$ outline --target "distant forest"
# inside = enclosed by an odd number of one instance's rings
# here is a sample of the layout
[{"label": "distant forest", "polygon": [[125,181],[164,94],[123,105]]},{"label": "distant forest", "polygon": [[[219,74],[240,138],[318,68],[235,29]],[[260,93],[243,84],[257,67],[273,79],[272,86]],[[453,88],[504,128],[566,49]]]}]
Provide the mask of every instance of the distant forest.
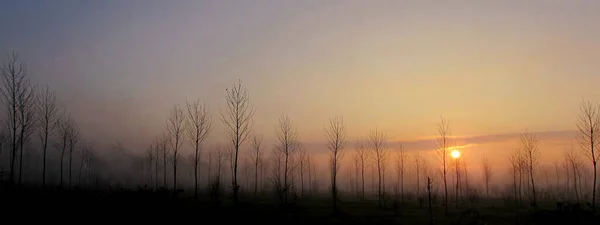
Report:
[{"label": "distant forest", "polygon": [[[109,148],[100,148],[94,145],[94,139],[79,131],[78,124],[49,87],[35,84],[28,75],[26,65],[15,52],[2,59],[0,70],[2,81],[0,88],[2,128],[0,132],[0,180],[7,185],[32,186],[50,189],[131,190],[167,191],[195,198],[229,198],[236,202],[241,198],[270,198],[286,203],[308,196],[322,196],[330,198],[335,209],[340,199],[375,199],[379,206],[409,202],[443,205],[446,209],[454,204],[475,203],[483,198],[502,199],[535,206],[543,202],[567,201],[583,203],[595,209],[597,194],[597,164],[600,154],[600,106],[585,100],[580,105],[580,116],[577,123],[577,148],[565,149],[563,160],[553,163],[553,170],[541,169],[542,151],[535,133],[525,131],[521,134],[520,145],[511,151],[509,171],[494,170],[488,159],[481,158],[477,177],[470,175],[465,160],[451,154],[454,149],[450,124],[445,117],[433,128],[437,133],[434,158],[407,151],[402,145],[390,145],[388,135],[376,128],[366,132],[363,138],[348,140],[344,118],[335,114],[324,127],[323,135],[328,152],[328,158],[321,160],[303,143],[292,119],[285,114],[281,115],[275,129],[276,143],[271,145],[264,144],[261,132],[253,129],[254,106],[249,92],[240,79],[222,92],[226,103],[218,115],[211,115],[202,98],[174,105],[164,123],[164,129],[156,131],[156,139],[146,149],[133,151],[120,142],[115,143]],[[207,140],[216,123],[223,123],[227,142],[209,145]]]}]

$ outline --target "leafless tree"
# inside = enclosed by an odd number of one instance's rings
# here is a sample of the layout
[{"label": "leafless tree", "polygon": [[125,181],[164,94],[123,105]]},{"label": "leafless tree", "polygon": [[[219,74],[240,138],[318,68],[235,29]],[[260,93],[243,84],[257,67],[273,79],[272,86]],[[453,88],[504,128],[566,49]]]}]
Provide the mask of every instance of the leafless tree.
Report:
[{"label": "leafless tree", "polygon": [[533,133],[528,133],[530,132],[526,131],[521,135],[521,142],[527,165],[527,170],[529,173],[532,195],[532,202],[533,206],[537,205],[536,191],[535,182],[535,176],[536,169],[539,163],[540,154],[538,146],[538,141],[536,137]]},{"label": "leafless tree", "polygon": [[232,182],[233,196],[234,202],[237,203],[238,199],[239,186],[237,180],[237,176],[238,158],[240,147],[250,136],[252,124],[252,120],[255,110],[250,104],[250,99],[247,91],[240,80],[234,84],[232,89],[226,89],[227,94],[226,99],[227,105],[226,112],[221,112],[223,122],[225,123],[227,136],[234,150],[234,165]]},{"label": "leafless tree", "polygon": [[294,182],[290,179],[290,176],[293,171],[293,162],[292,160],[298,149],[298,144],[299,144],[297,131],[293,126],[289,117],[285,114],[280,117],[278,126],[276,127],[277,144],[275,153],[277,162],[275,181],[276,187],[279,189],[280,197],[283,203],[287,204],[289,192]]},{"label": "leafless tree", "polygon": [[346,144],[346,128],[342,117],[335,117],[330,119],[329,126],[325,128],[325,132],[327,140],[327,146],[329,150],[330,163],[331,181],[331,191],[333,199],[333,204],[334,210],[337,210],[338,193],[338,189],[337,180],[338,172],[341,166],[340,163],[343,156],[345,144]]},{"label": "leafless tree", "polygon": [[595,205],[597,185],[597,162],[600,157],[600,153],[597,149],[600,144],[600,105],[594,105],[588,101],[583,101],[580,105],[580,116],[577,124],[578,130],[578,134],[577,139],[585,156],[591,161],[593,168],[593,177],[592,200],[591,202],[593,210],[595,211]]},{"label": "leafless tree", "polygon": [[36,94],[35,87],[27,81],[22,87],[22,91],[17,98],[19,103],[18,106],[18,110],[20,123],[19,148],[20,155],[19,158],[19,175],[18,184],[21,184],[22,179],[23,175],[23,166],[24,146],[28,143],[31,136],[35,131],[36,119],[35,117],[36,113]]},{"label": "leafless tree", "polygon": [[379,130],[375,129],[370,132],[368,142],[369,146],[372,151],[372,155],[374,160],[377,171],[377,185],[378,203],[379,207],[383,207],[384,188],[384,182],[383,184],[384,177],[384,173],[383,175],[385,165],[385,161],[388,153],[386,148],[387,140],[385,134]]},{"label": "leafless tree", "polygon": [[361,187],[361,197],[364,198],[365,196],[365,169],[368,158],[368,153],[366,150],[365,144],[363,140],[359,139],[358,139],[355,146],[356,149],[355,154],[355,159],[358,165],[360,173]]},{"label": "leafless tree", "polygon": [[53,92],[51,92],[47,86],[38,94],[37,109],[38,114],[37,118],[40,129],[39,130],[38,135],[42,144],[43,155],[42,178],[42,187],[45,187],[46,179],[46,173],[47,151],[49,139],[55,132],[59,121],[59,109],[56,102],[56,98]]},{"label": "leafless tree", "polygon": [[187,128],[189,141],[193,145],[194,151],[193,163],[194,167],[194,198],[197,198],[198,194],[198,169],[200,161],[201,150],[203,143],[211,130],[212,126],[212,120],[205,104],[201,104],[199,100],[197,100],[192,103],[187,103]]},{"label": "leafless tree", "polygon": [[298,162],[299,166],[301,191],[301,196],[304,196],[305,192],[304,191],[304,182],[305,178],[304,173],[304,169],[306,166],[307,158],[308,156],[304,148],[303,147],[299,147],[298,152]]},{"label": "leafless tree", "polygon": [[179,105],[175,105],[172,109],[169,117],[167,123],[167,129],[169,133],[169,140],[171,153],[171,157],[173,168],[173,190],[176,191],[177,189],[177,172],[178,162],[180,155],[179,149],[180,150],[185,129],[185,117],[182,109]]},{"label": "leafless tree", "polygon": [[19,61],[19,55],[13,52],[6,60],[2,62],[2,67],[0,67],[0,73],[2,77],[2,88],[0,91],[3,103],[5,107],[6,113],[10,151],[10,181],[14,182],[16,159],[19,150],[21,137],[22,123],[20,115],[21,101],[21,97],[28,91],[29,81],[26,71],[26,65]]},{"label": "leafless tree", "polygon": [[67,141],[68,146],[69,158],[69,187],[73,186],[72,185],[72,157],[74,152],[77,148],[79,143],[79,130],[77,126],[73,120],[72,122],[72,126],[70,126],[71,131]]},{"label": "leafless tree", "polygon": [[423,159],[420,155],[416,154],[413,157],[413,162],[416,181],[416,194],[419,195],[421,194],[420,181],[421,178],[420,175],[422,171]]},{"label": "leafless tree", "polygon": [[573,149],[566,149],[564,152],[564,157],[567,162],[571,172],[572,172],[573,178],[573,185],[575,196],[578,203],[580,200],[580,193],[579,191],[580,187],[578,187],[578,183],[580,183],[581,178],[580,180],[581,172],[580,174],[581,166],[581,162],[578,155],[577,154]]},{"label": "leafless tree", "polygon": [[258,183],[259,167],[263,157],[262,146],[262,137],[260,137],[255,134],[253,136],[251,140],[251,144],[253,152],[251,156],[252,163],[254,164],[254,196],[256,199],[257,195],[258,187]]},{"label": "leafless tree", "polygon": [[158,160],[158,158],[156,154],[155,147],[152,145],[147,149],[145,158],[146,162],[147,163],[145,163],[148,176],[147,175],[148,180],[147,182],[150,187],[153,183],[153,182],[158,178],[153,175],[154,173],[154,166]]},{"label": "leafless tree", "polygon": [[460,182],[461,178],[460,161],[461,161],[460,158],[456,158],[455,160],[454,158],[455,176],[455,194],[456,202],[455,200],[456,208],[458,208],[460,196],[459,187]]},{"label": "leafless tree", "polygon": [[492,176],[492,168],[489,162],[488,158],[484,157],[482,160],[483,179],[485,186],[486,190],[486,194],[488,197],[489,199],[489,186]]},{"label": "leafless tree", "polygon": [[442,174],[444,185],[444,202],[445,212],[448,213],[448,190],[447,183],[448,157],[449,153],[448,148],[452,146],[451,139],[450,141],[451,136],[451,132],[449,124],[447,120],[442,117],[439,125],[438,123],[438,136],[436,140],[437,150],[437,154],[438,158],[441,162],[442,166]]},{"label": "leafless tree", "polygon": [[62,187],[63,183],[63,168],[65,153],[70,150],[70,146],[72,138],[75,134],[77,129],[75,123],[69,114],[63,114],[60,119],[58,125],[58,135],[60,141],[58,146],[61,151],[60,162],[60,176],[59,187]]},{"label": "leafless tree", "polygon": [[155,145],[157,149],[158,153],[157,155],[161,156],[162,160],[163,184],[163,188],[168,188],[167,185],[167,163],[169,156],[168,146],[169,144],[169,138],[170,137],[165,134],[161,134],[163,135],[158,136],[155,141]]},{"label": "leafless tree", "polygon": [[91,144],[87,143],[81,144],[80,165],[78,173],[78,186],[81,186],[83,171],[84,171],[84,167],[89,160],[89,159],[91,156],[92,152],[92,148]]},{"label": "leafless tree", "polygon": [[397,181],[400,191],[401,199],[401,203],[404,204],[404,183],[406,162],[407,156],[405,152],[404,147],[402,144],[400,144],[398,152],[396,155],[396,167],[397,177],[398,181]]}]

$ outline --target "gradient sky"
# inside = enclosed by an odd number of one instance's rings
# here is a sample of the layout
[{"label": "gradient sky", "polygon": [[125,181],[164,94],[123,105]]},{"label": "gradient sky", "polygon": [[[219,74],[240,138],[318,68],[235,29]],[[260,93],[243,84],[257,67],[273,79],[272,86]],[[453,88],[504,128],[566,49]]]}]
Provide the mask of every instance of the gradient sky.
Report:
[{"label": "gradient sky", "polygon": [[[323,141],[323,128],[329,116],[344,115],[350,138],[365,134],[368,130],[378,128],[395,140],[418,140],[434,135],[441,115],[450,121],[454,135],[472,137],[461,144],[479,147],[480,152],[505,150],[509,148],[495,143],[515,140],[516,134],[527,129],[534,132],[551,132],[547,142],[569,139],[577,118],[579,102],[584,99],[600,102],[600,1],[452,1],[306,1],[252,0],[195,1],[189,0],[165,1],[160,0],[52,1],[19,0],[0,2],[0,53],[18,52],[35,80],[54,89],[90,139],[117,140],[134,145],[147,144],[149,139],[158,134],[172,105],[196,98],[204,99],[213,112],[216,124],[213,137],[221,136],[222,128],[217,112],[224,102],[225,91],[237,78],[244,81],[256,106],[255,129],[268,138],[272,137],[278,116],[286,112],[296,125],[303,141],[318,143]],[[433,147],[427,142],[414,149],[429,149]]]}]

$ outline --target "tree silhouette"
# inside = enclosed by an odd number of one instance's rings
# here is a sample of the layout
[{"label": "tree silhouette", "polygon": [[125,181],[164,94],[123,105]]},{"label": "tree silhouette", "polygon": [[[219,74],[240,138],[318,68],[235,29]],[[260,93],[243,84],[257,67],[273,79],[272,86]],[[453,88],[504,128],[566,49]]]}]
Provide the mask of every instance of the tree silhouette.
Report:
[{"label": "tree silhouette", "polygon": [[251,157],[252,162],[254,165],[254,198],[257,198],[258,182],[259,166],[262,161],[263,156],[262,149],[262,137],[260,137],[255,134],[252,138],[251,141],[252,150],[253,150]]},{"label": "tree silhouette", "polygon": [[488,158],[484,157],[481,162],[482,162],[482,169],[483,179],[486,191],[486,194],[489,199],[489,187],[492,176],[492,168],[489,162]]},{"label": "tree silhouette", "polygon": [[372,156],[374,160],[377,171],[377,186],[378,204],[379,208],[383,206],[384,190],[384,173],[383,175],[385,165],[385,161],[387,156],[387,152],[386,145],[387,141],[384,133],[376,129],[371,131],[369,135],[368,144],[372,152]]},{"label": "tree silhouette", "polygon": [[355,148],[356,148],[355,155],[355,160],[357,163],[358,168],[359,166],[361,185],[361,197],[364,198],[365,196],[365,168],[368,158],[368,153],[366,150],[365,144],[363,140],[359,139],[356,141]]},{"label": "tree silhouette", "polygon": [[333,204],[334,210],[337,210],[338,192],[337,178],[340,167],[340,161],[343,156],[343,152],[346,142],[346,130],[344,122],[342,117],[335,117],[330,119],[328,128],[326,126],[325,132],[327,140],[327,147],[329,150],[330,167],[331,177],[331,191],[333,200]]},{"label": "tree silhouette", "polygon": [[274,181],[282,202],[283,204],[287,204],[289,195],[290,188],[293,186],[293,181],[290,177],[294,166],[292,160],[298,149],[298,135],[296,129],[292,125],[290,118],[285,114],[280,117],[278,125],[276,129],[277,143],[275,150],[275,154],[276,164]]},{"label": "tree silhouette", "polygon": [[449,124],[447,120],[442,117],[439,125],[438,123],[438,136],[436,140],[437,150],[437,154],[438,158],[441,162],[442,166],[442,176],[444,184],[444,202],[445,212],[448,213],[448,187],[447,185],[448,155],[449,154],[448,149],[452,144],[450,139],[451,133]]},{"label": "tree silhouette", "polygon": [[525,131],[521,136],[521,142],[527,165],[527,170],[529,174],[530,181],[532,194],[532,205],[537,207],[537,201],[535,181],[535,176],[536,169],[539,163],[540,152],[538,146],[538,141],[534,134]]},{"label": "tree silhouette", "polygon": [[593,168],[593,176],[592,199],[591,204],[594,211],[596,210],[595,205],[597,185],[597,164],[600,157],[600,151],[597,150],[600,144],[600,105],[593,105],[588,101],[583,101],[580,105],[580,116],[577,124],[578,130],[578,134],[577,139],[585,156],[591,161]]},{"label": "tree silhouette", "polygon": [[404,204],[404,186],[405,168],[407,156],[405,153],[404,146],[400,143],[399,149],[396,155],[396,161],[397,183],[398,184],[400,191],[401,199],[401,203]]},{"label": "tree silhouette", "polygon": [[60,119],[58,125],[58,134],[60,142],[59,143],[59,149],[61,150],[60,161],[60,176],[59,187],[63,187],[63,171],[64,173],[63,167],[65,154],[68,150],[70,151],[72,146],[74,148],[71,144],[76,144],[74,136],[78,135],[77,134],[77,129],[74,121],[69,114],[63,114]]},{"label": "tree silhouette", "polygon": [[173,169],[173,190],[177,192],[177,177],[178,161],[180,157],[180,150],[185,129],[185,117],[183,111],[179,105],[175,105],[172,109],[169,117],[167,123],[167,129],[169,133],[169,140],[171,153],[171,157]]},{"label": "tree silhouette", "polygon": [[[2,102],[5,106],[8,129],[9,142],[10,148],[10,181],[14,182],[16,167],[16,158],[18,153],[23,150],[27,135],[31,133],[34,123],[33,119],[34,111],[34,91],[33,87],[30,83],[25,64],[20,61],[18,54],[13,52],[2,63],[0,70],[0,74],[2,78],[2,87],[0,91]],[[22,165],[22,153],[20,160]]]},{"label": "tree silhouette", "polygon": [[205,104],[201,104],[199,100],[197,100],[192,103],[187,103],[187,119],[188,137],[190,142],[193,146],[194,150],[193,160],[194,170],[194,198],[198,198],[198,169],[200,161],[201,148],[203,143],[207,137],[211,129],[212,125],[212,121],[209,113]]},{"label": "tree silhouette", "polygon": [[59,109],[56,103],[56,98],[53,92],[51,92],[47,86],[38,94],[37,106],[39,130],[38,135],[42,144],[43,157],[42,172],[42,187],[45,187],[46,181],[46,175],[47,151],[49,139],[52,134],[56,131],[57,126],[59,122]]},{"label": "tree silhouette", "polygon": [[241,79],[233,85],[232,89],[226,89],[227,94],[226,97],[227,106],[225,112],[221,112],[221,117],[226,126],[226,133],[234,151],[233,160],[234,163],[233,168],[233,176],[232,181],[233,197],[234,203],[238,203],[238,196],[239,188],[237,176],[238,174],[238,163],[239,151],[242,144],[249,138],[252,125],[252,120],[255,110],[250,104],[249,94],[242,84]]}]

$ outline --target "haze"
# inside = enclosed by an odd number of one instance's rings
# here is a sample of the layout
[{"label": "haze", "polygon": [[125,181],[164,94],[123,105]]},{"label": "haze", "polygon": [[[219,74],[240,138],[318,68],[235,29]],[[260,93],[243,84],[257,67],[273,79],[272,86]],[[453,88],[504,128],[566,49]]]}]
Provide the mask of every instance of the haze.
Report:
[{"label": "haze", "polygon": [[0,53],[16,51],[28,66],[28,73],[37,83],[48,84],[78,123],[85,139],[100,144],[111,145],[119,141],[135,152],[142,152],[162,130],[171,107],[175,104],[184,104],[186,99],[202,99],[209,107],[216,124],[207,142],[214,143],[223,138],[223,128],[218,111],[224,107],[226,90],[238,79],[243,80],[256,111],[253,129],[273,142],[277,120],[281,114],[288,114],[298,130],[300,141],[309,143],[315,153],[325,151],[323,129],[331,116],[343,115],[351,141],[375,128],[381,130],[394,142],[404,142],[407,151],[430,151],[434,149],[432,140],[441,115],[448,120],[465,158],[475,164],[484,155],[488,155],[496,166],[501,167],[506,163],[507,150],[516,147],[520,133],[526,130],[538,133],[545,163],[556,161],[564,148],[573,145],[580,100],[600,101],[600,68],[597,61],[600,56],[599,1],[500,1],[496,2],[362,1],[130,1],[3,1],[0,8]]}]

